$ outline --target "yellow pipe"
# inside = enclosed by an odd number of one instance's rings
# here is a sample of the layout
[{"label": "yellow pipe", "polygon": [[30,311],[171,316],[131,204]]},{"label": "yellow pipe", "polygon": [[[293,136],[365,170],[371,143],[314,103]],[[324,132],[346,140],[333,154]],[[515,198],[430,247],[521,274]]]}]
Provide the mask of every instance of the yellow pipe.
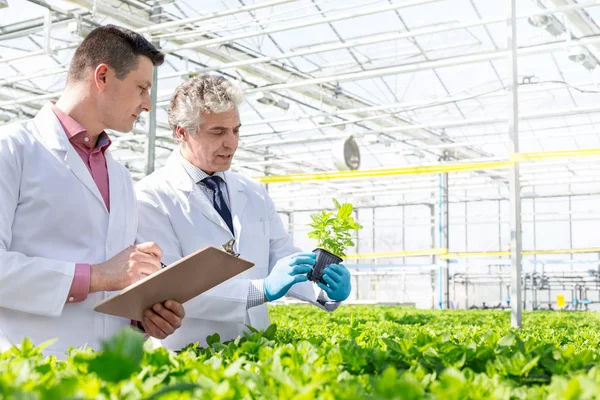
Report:
[{"label": "yellow pipe", "polygon": [[513,154],[510,158],[512,162],[525,162],[532,161],[553,159],[564,158],[578,158],[592,156],[600,156],[600,148],[591,148],[589,149],[563,150],[557,151],[540,152],[524,153],[517,153]]},{"label": "yellow pipe", "polygon": [[491,252],[465,252],[447,253],[441,256],[441,258],[448,259],[464,258],[487,257],[492,257],[509,256],[511,252],[498,251],[494,252],[490,251]]},{"label": "yellow pipe", "polygon": [[284,175],[274,175],[259,177],[254,177],[264,184],[274,183],[297,182],[327,180],[368,178],[391,176],[440,173],[445,172],[459,172],[485,170],[497,169],[510,167],[512,163],[508,161],[495,161],[493,162],[459,163],[437,164],[412,167],[405,167],[367,170],[345,171],[338,171],[319,173],[308,173]]},{"label": "yellow pipe", "polygon": [[308,173],[254,177],[263,183],[274,183],[297,182],[343,179],[355,179],[405,175],[430,174],[440,173],[473,171],[509,168],[518,162],[530,162],[544,160],[564,158],[575,158],[593,156],[600,156],[600,148],[567,150],[544,152],[517,153],[512,155],[509,160],[503,161],[465,162],[402,167],[394,168],[348,171],[336,171],[321,173]]},{"label": "yellow pipe", "polygon": [[582,248],[578,249],[556,250],[542,250],[526,252],[523,252],[523,254],[533,254],[537,255],[546,254],[570,254],[591,253],[595,253],[600,252],[600,248]]}]

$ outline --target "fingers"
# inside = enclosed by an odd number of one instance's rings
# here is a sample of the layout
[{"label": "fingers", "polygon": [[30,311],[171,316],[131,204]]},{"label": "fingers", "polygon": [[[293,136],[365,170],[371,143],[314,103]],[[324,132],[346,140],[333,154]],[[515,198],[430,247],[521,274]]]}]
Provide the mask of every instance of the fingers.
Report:
[{"label": "fingers", "polygon": [[326,267],[323,273],[323,274],[328,276],[334,281],[339,284],[340,283],[344,280],[343,276],[336,271],[330,267]]},{"label": "fingers", "polygon": [[152,254],[142,252],[136,248],[129,256],[129,263],[130,273],[136,276],[145,276],[150,275],[158,271],[162,268],[159,258]]},{"label": "fingers", "polygon": [[[163,332],[168,334],[172,333],[181,326],[182,317],[180,317],[173,312],[173,311],[159,303],[158,303],[153,306],[153,311],[159,315],[163,320],[167,322],[169,326],[168,330],[164,330],[163,326],[159,326]],[[168,331],[173,330],[170,332]]]},{"label": "fingers", "polygon": [[129,257],[130,261],[134,261],[140,265],[144,265],[151,268],[157,270],[161,269],[160,259],[156,258],[155,256],[138,251],[134,251],[136,252],[131,253]]},{"label": "fingers", "polygon": [[307,265],[297,265],[296,267],[295,265],[289,273],[289,275],[293,276],[301,274],[306,274],[312,270],[311,266]]},{"label": "fingers", "polygon": [[312,253],[297,253],[292,255],[291,258],[293,260],[299,258],[307,258],[316,259],[316,254],[311,252]]},{"label": "fingers", "polygon": [[140,252],[155,256],[158,260],[162,259],[163,254],[162,250],[156,243],[152,242],[147,242],[136,245],[135,248]]},{"label": "fingers", "polygon": [[299,257],[306,257],[315,259],[316,257],[316,253],[308,252],[310,253],[304,253],[300,252],[300,253],[293,254],[291,258],[293,259]]},{"label": "fingers", "polygon": [[294,284],[303,282],[308,281],[308,277],[305,275],[296,275],[294,278]]},{"label": "fingers", "polygon": [[167,337],[167,335],[150,319],[148,317],[144,316],[144,321],[143,319],[142,324],[146,333],[151,336],[158,339],[163,339]]},{"label": "fingers", "polygon": [[185,311],[184,307],[181,303],[171,300],[169,300],[164,303],[165,307],[172,311],[177,316],[182,319],[185,317]]},{"label": "fingers", "polygon": [[338,283],[332,279],[329,275],[324,274],[323,273],[322,278],[332,290],[336,290],[338,286]]},{"label": "fingers", "polygon": [[315,266],[316,262],[314,257],[308,257],[307,254],[303,254],[292,257],[292,261],[290,264],[290,266],[305,264]]},{"label": "fingers", "polygon": [[[144,314],[144,321],[150,321],[164,334],[164,338],[173,333],[175,329],[169,322],[156,312],[152,309],[147,309]],[[164,311],[164,306],[163,309]]]},{"label": "fingers", "polygon": [[149,275],[151,275],[161,269],[153,265],[145,264],[140,264],[138,263],[136,264],[130,268],[129,272],[129,276],[135,279],[139,279],[139,277],[145,277]]},{"label": "fingers", "polygon": [[328,296],[332,296],[333,290],[329,287],[321,282],[317,282],[319,283],[317,285],[324,291],[325,291]]},{"label": "fingers", "polygon": [[149,332],[150,335],[159,339],[163,339],[170,335],[181,326],[182,320],[185,315],[185,311],[183,305],[175,301],[169,300],[163,305],[158,303],[154,305],[152,309],[146,310],[144,316],[144,324],[148,326]]},{"label": "fingers", "polygon": [[348,269],[342,264],[332,264],[328,267],[335,271],[340,275],[343,276],[350,275],[350,273]]}]

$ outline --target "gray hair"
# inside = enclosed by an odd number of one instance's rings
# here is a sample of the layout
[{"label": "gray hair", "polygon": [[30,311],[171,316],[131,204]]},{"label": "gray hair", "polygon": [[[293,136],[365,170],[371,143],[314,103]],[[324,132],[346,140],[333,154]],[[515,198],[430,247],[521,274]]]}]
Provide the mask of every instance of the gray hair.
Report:
[{"label": "gray hair", "polygon": [[221,76],[209,75],[201,75],[193,78],[183,83],[176,89],[170,102],[170,106],[168,112],[168,122],[175,139],[179,139],[176,133],[177,126],[180,126],[193,135],[197,131],[200,121],[200,113],[219,113],[228,111],[240,105],[243,100],[243,96],[241,88]]}]

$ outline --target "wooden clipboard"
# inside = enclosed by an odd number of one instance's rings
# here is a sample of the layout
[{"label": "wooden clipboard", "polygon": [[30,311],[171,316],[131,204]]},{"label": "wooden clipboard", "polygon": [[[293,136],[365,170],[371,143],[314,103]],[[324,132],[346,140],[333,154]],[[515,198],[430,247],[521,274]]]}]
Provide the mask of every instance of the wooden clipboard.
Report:
[{"label": "wooden clipboard", "polygon": [[168,300],[175,300],[182,304],[212,288],[251,268],[254,264],[237,256],[232,250],[233,244],[229,243],[223,246],[223,250],[212,246],[204,247],[155,273],[146,277],[123,289],[118,293],[105,299],[94,307],[95,311],[139,321],[143,319],[143,312],[157,303],[162,303]]}]

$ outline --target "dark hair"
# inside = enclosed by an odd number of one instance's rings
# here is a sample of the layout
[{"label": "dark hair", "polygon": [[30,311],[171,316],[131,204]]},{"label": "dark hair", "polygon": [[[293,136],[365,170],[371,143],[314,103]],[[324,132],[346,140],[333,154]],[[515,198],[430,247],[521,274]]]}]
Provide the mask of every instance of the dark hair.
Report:
[{"label": "dark hair", "polygon": [[88,69],[95,68],[101,63],[105,63],[113,69],[118,79],[122,80],[137,66],[138,56],[144,56],[150,59],[155,67],[162,64],[164,60],[164,54],[157,50],[155,46],[138,33],[125,28],[113,25],[107,25],[96,28],[90,32],[77,49],[71,61],[68,76],[68,82],[77,82],[83,80]]}]

